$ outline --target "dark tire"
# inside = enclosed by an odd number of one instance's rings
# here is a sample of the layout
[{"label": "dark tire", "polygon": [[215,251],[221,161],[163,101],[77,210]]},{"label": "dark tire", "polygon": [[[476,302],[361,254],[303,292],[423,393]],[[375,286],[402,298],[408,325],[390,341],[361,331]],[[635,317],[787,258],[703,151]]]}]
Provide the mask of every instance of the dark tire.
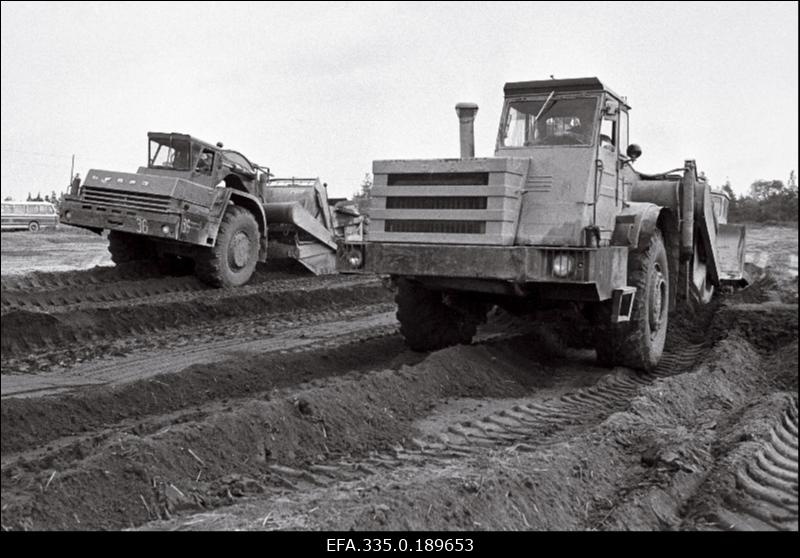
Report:
[{"label": "dark tire", "polygon": [[142,236],[118,231],[111,231],[108,236],[109,244],[108,249],[111,255],[112,261],[116,264],[121,264],[136,261],[152,259],[154,256],[150,240]]},{"label": "dark tire", "polygon": [[31,232],[37,232],[40,230],[40,226],[38,222],[36,221],[31,221],[28,225],[28,230]]},{"label": "dark tire", "polygon": [[260,241],[260,235],[258,225],[252,214],[244,208],[231,205],[226,212],[220,225],[215,246],[204,250],[195,260],[195,269],[198,276],[201,280],[213,286],[226,288],[240,286],[246,283],[253,274],[258,260]]},{"label": "dark tire", "polygon": [[630,321],[617,324],[610,323],[611,311],[610,303],[602,303],[597,306],[594,315],[594,344],[597,354],[598,363],[609,367],[622,365],[648,372],[656,367],[662,355],[666,339],[669,309],[669,278],[668,259],[661,232],[657,229],[652,236],[648,247],[643,251],[632,252],[629,257],[628,267],[629,271],[628,284],[637,288]]},{"label": "dark tire", "polygon": [[178,256],[173,254],[161,254],[158,258],[158,266],[160,273],[170,276],[182,276],[190,274],[194,271],[194,262],[190,258]]},{"label": "dark tire", "polygon": [[467,312],[462,312],[445,304],[441,292],[429,290],[417,283],[402,278],[397,281],[398,289],[395,299],[398,307],[396,315],[401,325],[400,330],[410,348],[415,351],[431,351],[459,344],[469,344],[476,333],[479,319]]}]

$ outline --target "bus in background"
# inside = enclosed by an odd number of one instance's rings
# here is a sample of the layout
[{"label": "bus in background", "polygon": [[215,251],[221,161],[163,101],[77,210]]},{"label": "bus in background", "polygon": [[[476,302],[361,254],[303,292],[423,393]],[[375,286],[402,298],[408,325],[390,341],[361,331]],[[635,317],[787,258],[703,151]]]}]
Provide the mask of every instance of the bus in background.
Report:
[{"label": "bus in background", "polygon": [[43,227],[54,227],[58,222],[57,212],[55,207],[51,202],[37,201],[28,201],[24,202],[2,202],[1,222],[2,230],[12,230],[17,229],[28,230],[32,232],[37,232]]}]

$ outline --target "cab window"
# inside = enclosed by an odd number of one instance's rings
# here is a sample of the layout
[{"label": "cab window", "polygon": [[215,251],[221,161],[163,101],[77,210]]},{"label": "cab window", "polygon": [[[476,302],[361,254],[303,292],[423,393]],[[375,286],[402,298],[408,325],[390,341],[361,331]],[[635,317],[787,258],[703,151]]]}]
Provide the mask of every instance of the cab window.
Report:
[{"label": "cab window", "polygon": [[213,171],[214,165],[214,151],[209,149],[203,149],[199,155],[197,159],[197,163],[196,170],[199,174],[211,175]]},{"label": "cab window", "polygon": [[614,152],[616,144],[615,142],[616,134],[616,121],[605,118],[601,121],[600,138],[600,147]]},{"label": "cab window", "polygon": [[501,135],[500,146],[507,147],[574,145],[591,145],[595,131],[593,123],[597,99],[592,97],[574,98],[544,98],[537,100],[522,100],[509,102]]}]

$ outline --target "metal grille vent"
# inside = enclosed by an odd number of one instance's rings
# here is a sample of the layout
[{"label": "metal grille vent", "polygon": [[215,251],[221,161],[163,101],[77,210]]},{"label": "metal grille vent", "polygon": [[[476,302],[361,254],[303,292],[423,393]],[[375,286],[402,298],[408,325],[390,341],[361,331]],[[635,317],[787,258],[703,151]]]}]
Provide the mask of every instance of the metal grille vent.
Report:
[{"label": "metal grille vent", "polygon": [[164,212],[169,209],[171,197],[165,195],[153,194],[138,192],[132,192],[96,187],[84,187],[84,201],[89,202],[114,205],[126,208],[160,212]]},{"label": "metal grille vent", "polygon": [[466,186],[475,185],[488,185],[489,181],[489,173],[485,172],[466,172],[462,173],[395,173],[387,175],[387,186],[455,186],[462,185]]},{"label": "metal grille vent", "polygon": [[485,221],[438,221],[416,220],[386,220],[384,232],[403,233],[433,233],[456,234],[484,234],[486,226]]},{"label": "metal grille vent", "polygon": [[409,209],[454,210],[482,210],[487,208],[487,198],[483,196],[443,196],[419,197],[386,197],[386,209]]}]

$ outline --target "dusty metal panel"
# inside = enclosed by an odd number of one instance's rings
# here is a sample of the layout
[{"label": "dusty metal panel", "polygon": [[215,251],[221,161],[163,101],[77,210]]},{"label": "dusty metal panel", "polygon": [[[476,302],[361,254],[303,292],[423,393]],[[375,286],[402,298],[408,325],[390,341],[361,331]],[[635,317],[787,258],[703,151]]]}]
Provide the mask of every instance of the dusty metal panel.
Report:
[{"label": "dusty metal panel", "polygon": [[[607,247],[594,249],[574,248],[560,249],[536,247],[462,246],[423,244],[371,243],[365,246],[365,271],[383,274],[397,274],[406,276],[492,279],[512,281],[517,283],[592,284],[601,300],[610,299],[613,289],[626,286],[627,268],[627,247]],[[575,260],[575,271],[567,277],[558,278],[551,272],[553,258],[561,254],[569,254]]]},{"label": "dusty metal panel", "polygon": [[652,203],[659,206],[671,208],[677,211],[680,207],[680,181],[674,180],[635,180],[631,186],[629,199],[633,202],[641,202]]},{"label": "dusty metal panel", "polygon": [[99,170],[93,169],[89,171],[82,187],[82,192],[104,193],[114,196],[115,192],[144,197],[149,196],[177,199],[207,207],[211,206],[216,195],[214,188],[199,184],[182,178]]},{"label": "dusty metal panel", "polygon": [[713,284],[718,285],[721,279],[720,258],[717,249],[718,244],[717,231],[717,226],[714,214],[714,210],[710,194],[710,188],[706,182],[697,182],[695,190],[695,221],[699,221],[700,237],[705,246],[706,259],[707,270]]},{"label": "dusty metal panel", "polygon": [[[444,196],[465,196],[478,195],[492,197],[516,197],[518,191],[501,184],[502,185],[490,185],[479,188],[472,186],[432,185],[427,187],[434,190],[427,195]],[[416,186],[394,186],[390,187],[380,186],[378,187],[374,186],[371,190],[371,196],[384,198],[387,197],[407,196],[412,197],[426,195]]]},{"label": "dusty metal panel", "polygon": [[393,209],[371,210],[370,214],[373,219],[395,219],[404,220],[411,219],[434,220],[470,220],[493,221],[514,221],[516,218],[516,213],[512,207],[508,207],[500,210],[478,209],[456,209],[438,210],[434,209],[430,210],[426,209]]},{"label": "dusty metal panel", "polygon": [[504,85],[504,93],[507,95],[540,92],[548,93],[555,90],[559,92],[574,91],[603,91],[605,88],[598,78],[593,77],[581,78],[557,79],[528,81],[520,82],[509,82]]},{"label": "dusty metal panel", "polygon": [[537,148],[522,188],[519,225],[514,243],[522,245],[574,246],[582,245],[582,229],[591,223],[592,188],[588,187],[594,176],[593,147],[582,147],[577,149]]},{"label": "dusty metal panel", "polygon": [[[201,230],[182,225],[182,216],[177,214],[147,211],[128,211],[77,200],[65,200],[61,209],[61,220],[63,224],[83,226],[146,235],[153,238],[172,239],[177,239],[194,244],[205,245],[206,241],[205,229]],[[164,224],[169,227],[168,233],[161,230]],[[65,218],[66,211],[70,213],[70,219]]]},{"label": "dusty metal panel", "polygon": [[382,160],[373,161],[373,174],[412,173],[446,173],[505,172],[522,175],[527,171],[528,159],[505,158],[442,159]]},{"label": "dusty metal panel", "polygon": [[746,242],[744,225],[740,225],[721,223],[719,226],[716,245],[719,264],[719,268],[720,280],[724,282],[747,282],[747,278],[744,267]]},{"label": "dusty metal panel", "polygon": [[388,242],[438,242],[446,244],[494,244],[509,245],[513,243],[519,211],[519,194],[528,164],[528,160],[492,159],[447,160],[375,161],[376,185],[373,189],[369,214],[370,226],[367,235],[369,240]]}]

